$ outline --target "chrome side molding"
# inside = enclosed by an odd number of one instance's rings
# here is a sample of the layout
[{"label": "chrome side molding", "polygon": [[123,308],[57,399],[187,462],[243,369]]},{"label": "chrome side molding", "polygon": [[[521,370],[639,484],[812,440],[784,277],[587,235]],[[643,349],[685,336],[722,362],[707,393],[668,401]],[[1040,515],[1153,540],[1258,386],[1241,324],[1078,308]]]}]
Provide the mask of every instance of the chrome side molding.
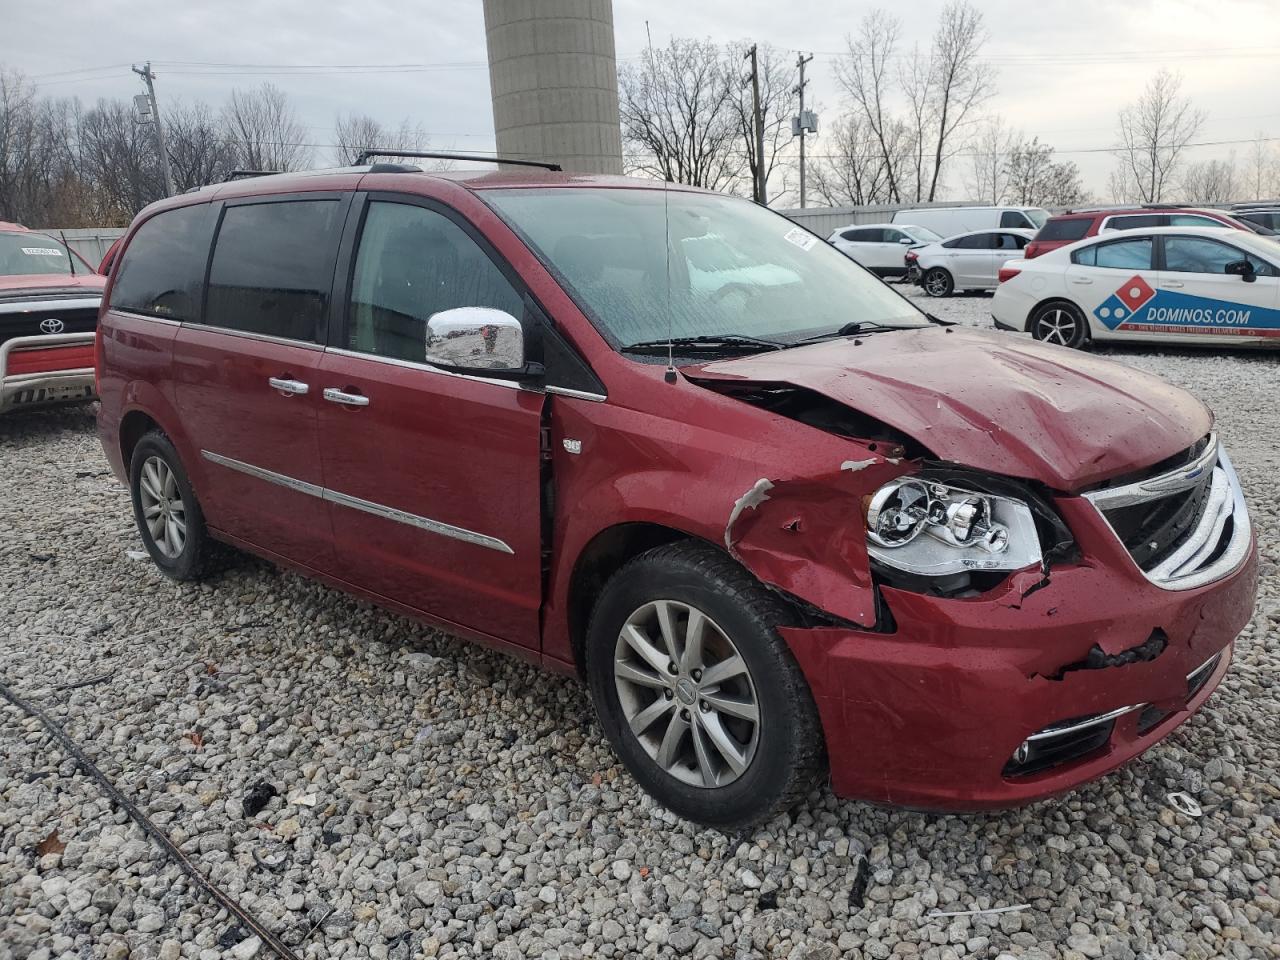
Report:
[{"label": "chrome side molding", "polygon": [[219,465],[274,484],[342,506],[411,526],[442,536],[483,547],[514,556],[513,548],[500,539],[384,505],[368,501],[206,450],[201,450],[204,459]]}]

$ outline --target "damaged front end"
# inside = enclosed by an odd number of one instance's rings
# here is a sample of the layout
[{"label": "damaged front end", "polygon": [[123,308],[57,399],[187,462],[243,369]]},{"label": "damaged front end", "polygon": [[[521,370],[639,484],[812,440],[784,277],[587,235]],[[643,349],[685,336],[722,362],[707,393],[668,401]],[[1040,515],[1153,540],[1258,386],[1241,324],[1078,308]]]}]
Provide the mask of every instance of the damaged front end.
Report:
[{"label": "damaged front end", "polygon": [[[1132,481],[1129,476],[1077,494],[939,459],[928,448],[872,418],[798,387],[731,381],[707,386],[848,439],[844,458],[814,476],[810,457],[804,475],[762,477],[727,505],[724,545],[738,560],[807,615],[780,630],[810,683],[825,731],[836,793],[896,805],[968,810],[1008,806],[1060,793],[1113,769],[1148,748],[1198,709],[1228,669],[1232,642],[1250,617],[1256,592],[1256,552],[1233,472],[1211,436]],[[1142,519],[1117,514],[1139,496],[1183,498],[1189,506],[1154,502]],[[1158,532],[1159,550],[1132,531],[1144,524]],[[1219,471],[1211,483],[1191,484],[1197,470]],[[1208,510],[1217,521],[1187,520]],[[1158,579],[1166,565],[1178,576]]]}]

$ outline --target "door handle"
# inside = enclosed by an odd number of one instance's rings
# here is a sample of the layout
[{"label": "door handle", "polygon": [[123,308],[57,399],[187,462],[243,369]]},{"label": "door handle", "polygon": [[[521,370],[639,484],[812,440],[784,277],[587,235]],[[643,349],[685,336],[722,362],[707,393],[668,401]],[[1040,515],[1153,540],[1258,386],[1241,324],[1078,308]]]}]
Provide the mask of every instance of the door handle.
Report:
[{"label": "door handle", "polygon": [[282,393],[292,395],[304,395],[308,393],[309,389],[309,384],[287,378],[272,377],[268,379],[269,386]]},{"label": "door handle", "polygon": [[1090,285],[1093,283],[1092,279],[1086,278],[1077,277],[1071,279],[1072,284],[1085,285]]},{"label": "door handle", "polygon": [[1160,285],[1167,288],[1183,288],[1185,284],[1181,281],[1173,280],[1163,280]]},{"label": "door handle", "polygon": [[368,397],[361,394],[349,393],[336,388],[325,388],[323,392],[323,398],[328,401],[350,406],[367,406],[370,402]]}]

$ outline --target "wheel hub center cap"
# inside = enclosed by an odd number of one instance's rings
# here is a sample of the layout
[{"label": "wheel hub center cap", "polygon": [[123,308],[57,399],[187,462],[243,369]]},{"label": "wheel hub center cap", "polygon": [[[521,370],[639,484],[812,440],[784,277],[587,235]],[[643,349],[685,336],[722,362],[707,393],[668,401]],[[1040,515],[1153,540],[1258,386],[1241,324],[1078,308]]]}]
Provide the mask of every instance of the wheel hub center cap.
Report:
[{"label": "wheel hub center cap", "polygon": [[697,688],[694,682],[685,676],[676,681],[675,686],[675,691],[678,699],[684,704],[691,705],[696,702],[697,694]]}]

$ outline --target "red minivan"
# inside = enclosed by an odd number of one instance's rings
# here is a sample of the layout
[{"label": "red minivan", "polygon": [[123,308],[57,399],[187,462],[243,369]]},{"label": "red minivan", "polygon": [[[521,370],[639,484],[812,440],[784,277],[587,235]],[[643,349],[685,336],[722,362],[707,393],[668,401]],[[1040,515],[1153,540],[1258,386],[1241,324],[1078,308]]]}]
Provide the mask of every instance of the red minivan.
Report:
[{"label": "red minivan", "polygon": [[651,181],[545,172],[426,173],[405,164],[239,180],[159,202],[138,215],[123,243],[99,329],[100,437],[116,474],[129,485],[142,540],[160,570],[179,581],[196,578],[219,540],[449,631],[586,679],[606,736],[640,784],[681,816],[726,828],[753,823],[799,801],[828,769],[836,794],[889,804],[967,810],[1008,806],[1064,792],[1137,756],[1200,708],[1221,679],[1256,598],[1256,545],[1238,482],[1202,402],[1154,377],[1089,356],[938,322],[809,232],[746,200]]}]

